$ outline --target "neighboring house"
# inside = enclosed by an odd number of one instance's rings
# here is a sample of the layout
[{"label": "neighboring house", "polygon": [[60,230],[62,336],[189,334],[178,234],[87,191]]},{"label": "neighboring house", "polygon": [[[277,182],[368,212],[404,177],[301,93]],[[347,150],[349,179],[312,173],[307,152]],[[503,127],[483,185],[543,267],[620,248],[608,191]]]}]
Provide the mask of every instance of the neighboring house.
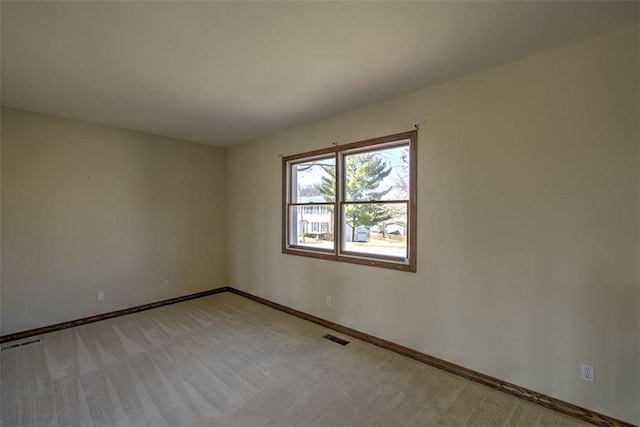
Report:
[{"label": "neighboring house", "polygon": [[[298,234],[313,235],[318,239],[322,239],[333,233],[333,212],[329,210],[328,205],[324,205],[325,201],[322,196],[317,195],[315,196],[300,196],[300,203],[313,203],[318,205],[310,206],[303,206],[298,209]],[[354,235],[354,242],[369,242],[371,232],[382,233],[382,227],[376,226],[370,228],[363,226],[357,226]],[[402,236],[406,236],[406,222],[402,221],[392,221],[385,224],[386,233]],[[346,242],[352,241],[352,228],[348,223],[344,229],[344,237]]]},{"label": "neighboring house", "polygon": [[405,222],[403,221],[393,221],[395,222],[390,222],[386,224],[386,233],[389,234],[393,234],[402,236],[406,236],[406,229],[407,227]]},{"label": "neighboring house", "polygon": [[303,206],[298,208],[298,232],[301,234],[313,234],[317,238],[323,237],[321,235],[329,234],[333,232],[333,213],[329,210],[327,205],[319,205],[325,202],[324,198],[321,196],[303,196],[299,198],[301,203],[318,203],[318,205],[310,206]]},{"label": "neighboring house", "polygon": [[[333,212],[329,209],[328,205],[322,205],[326,202],[323,197],[319,196],[300,196],[300,203],[317,203],[317,205],[311,206],[303,206],[298,208],[298,234],[313,235],[316,238],[323,239],[333,234]],[[364,226],[356,227],[354,240],[357,242],[368,242],[370,237],[370,229]],[[348,225],[344,228],[345,240],[350,243],[352,234],[352,227]]]}]

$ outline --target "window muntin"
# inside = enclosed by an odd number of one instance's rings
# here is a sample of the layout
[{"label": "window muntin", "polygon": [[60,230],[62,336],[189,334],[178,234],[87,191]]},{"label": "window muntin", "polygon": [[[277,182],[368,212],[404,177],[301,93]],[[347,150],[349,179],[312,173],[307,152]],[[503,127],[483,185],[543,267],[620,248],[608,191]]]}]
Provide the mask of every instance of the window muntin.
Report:
[{"label": "window muntin", "polygon": [[404,133],[283,158],[283,253],[293,254],[390,268],[408,271],[416,271],[415,217],[416,213],[416,154],[417,130]]}]

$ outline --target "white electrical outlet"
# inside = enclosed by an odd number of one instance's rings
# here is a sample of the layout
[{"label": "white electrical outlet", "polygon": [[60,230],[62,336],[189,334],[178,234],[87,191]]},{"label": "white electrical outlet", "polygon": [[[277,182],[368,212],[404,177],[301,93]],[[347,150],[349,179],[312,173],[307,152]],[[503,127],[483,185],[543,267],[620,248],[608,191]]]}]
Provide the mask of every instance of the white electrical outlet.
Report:
[{"label": "white electrical outlet", "polygon": [[169,286],[169,282],[168,280],[164,280],[163,283],[162,287],[164,288],[168,288]]},{"label": "white electrical outlet", "polygon": [[331,306],[332,303],[331,296],[326,296],[326,304],[327,306]]},{"label": "white electrical outlet", "polygon": [[581,377],[582,379],[587,381],[594,382],[595,378],[595,367],[587,364],[581,363],[580,365]]},{"label": "white electrical outlet", "polygon": [[97,301],[103,301],[104,299],[104,291],[99,291],[97,294]]}]

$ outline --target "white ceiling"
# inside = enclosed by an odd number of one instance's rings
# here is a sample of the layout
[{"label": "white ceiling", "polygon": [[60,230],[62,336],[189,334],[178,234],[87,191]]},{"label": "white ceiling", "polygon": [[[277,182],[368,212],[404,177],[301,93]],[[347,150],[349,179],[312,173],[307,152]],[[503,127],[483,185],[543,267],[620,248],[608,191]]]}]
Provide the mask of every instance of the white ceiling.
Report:
[{"label": "white ceiling", "polygon": [[242,143],[282,129],[293,127],[519,58],[638,22],[638,2],[433,2],[143,2],[1,2],[2,105],[221,146]]}]

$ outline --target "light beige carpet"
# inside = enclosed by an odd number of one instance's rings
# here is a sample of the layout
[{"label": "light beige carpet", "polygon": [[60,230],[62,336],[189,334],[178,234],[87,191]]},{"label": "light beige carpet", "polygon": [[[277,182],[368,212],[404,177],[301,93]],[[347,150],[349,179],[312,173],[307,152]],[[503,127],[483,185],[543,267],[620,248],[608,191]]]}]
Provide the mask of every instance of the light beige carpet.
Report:
[{"label": "light beige carpet", "polygon": [[0,352],[1,424],[7,426],[48,425],[71,426],[106,425],[110,426],[215,425],[244,426],[272,425],[293,426],[315,425],[338,426],[354,425],[497,426],[567,426],[584,424],[579,421],[346,336],[332,333],[352,341],[345,347],[322,338],[329,330],[230,293],[223,293],[44,335],[41,343]]}]

